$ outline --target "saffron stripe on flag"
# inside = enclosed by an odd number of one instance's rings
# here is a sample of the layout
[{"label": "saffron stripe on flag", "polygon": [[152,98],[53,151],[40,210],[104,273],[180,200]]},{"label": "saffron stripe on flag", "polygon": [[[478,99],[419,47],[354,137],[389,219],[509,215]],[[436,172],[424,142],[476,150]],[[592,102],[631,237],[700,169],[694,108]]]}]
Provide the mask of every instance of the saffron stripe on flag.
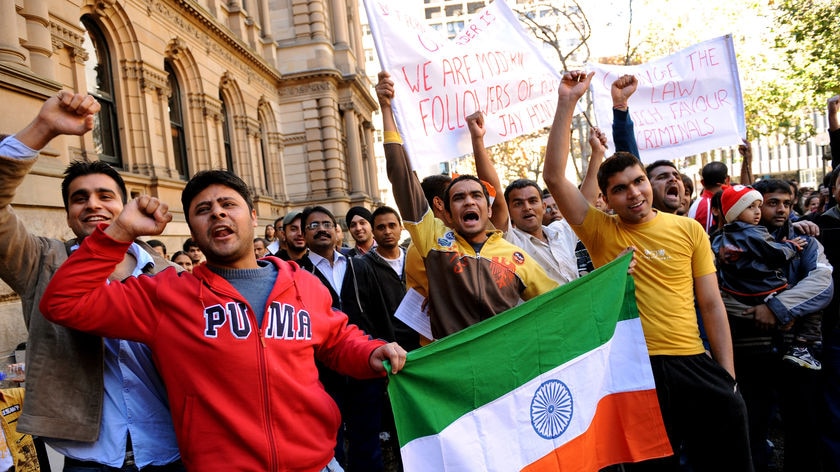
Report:
[{"label": "saffron stripe on flag", "polygon": [[[651,458],[671,456],[672,454],[664,428],[650,427],[650,418],[661,415],[655,390],[641,390],[610,395],[602,399],[598,404],[596,413],[591,425],[584,433],[536,461],[521,469],[525,472],[576,471],[595,471],[612,464],[635,462]],[[610,434],[616,431],[623,431],[622,435]]]}]

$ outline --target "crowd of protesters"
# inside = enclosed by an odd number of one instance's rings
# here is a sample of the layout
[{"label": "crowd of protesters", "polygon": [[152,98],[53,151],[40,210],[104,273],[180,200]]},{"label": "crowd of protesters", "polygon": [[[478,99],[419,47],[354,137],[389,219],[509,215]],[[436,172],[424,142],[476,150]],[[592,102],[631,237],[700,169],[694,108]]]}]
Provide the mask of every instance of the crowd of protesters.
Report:
[{"label": "crowd of protesters", "polygon": [[[174,255],[156,238],[172,218],[167,203],[144,195],[128,202],[122,177],[105,164],[77,162],[68,166],[62,189],[69,225],[77,239],[66,242],[31,235],[10,208],[11,198],[44,146],[60,134],[82,135],[91,129],[99,104],[88,95],[63,92],[47,100],[33,123],[0,143],[0,277],[22,296],[29,334],[26,403],[17,430],[38,437],[65,456],[64,471],[288,470],[372,472],[402,469],[386,386],[385,361],[398,373],[407,352],[461,330],[588,273],[631,249],[637,301],[664,423],[674,453],[671,457],[615,466],[621,470],[764,471],[776,467],[791,471],[840,470],[840,304],[833,267],[840,264],[840,154],[820,189],[798,189],[795,183],[772,179],[752,180],[749,145],[740,148],[744,161],[739,182],[733,182],[723,162],[704,165],[696,199],[692,181],[669,160],[642,165],[627,104],[638,83],[631,75],[612,83],[614,155],[606,157],[606,138],[598,128],[591,131],[589,170],[580,186],[566,178],[572,115],[593,74],[567,72],[558,87],[558,105],[545,150],[544,187],[524,178],[503,186],[484,146],[484,117],[480,112],[467,117],[477,175],[416,177],[391,108],[395,88],[388,73],[380,73],[376,91],[383,117],[386,162],[397,208],[352,206],[340,221],[327,206],[309,206],[277,218],[260,236],[250,189],[228,171],[201,171],[188,182],[181,199],[191,236]],[[430,338],[394,315],[409,291],[424,299]],[[785,465],[773,464],[771,423],[781,417]],[[832,146],[840,150],[840,99],[833,97],[828,107]],[[13,463],[0,462],[0,470],[29,470],[20,452]],[[401,246],[403,229],[411,236]],[[342,223],[352,244],[345,244]]]}]

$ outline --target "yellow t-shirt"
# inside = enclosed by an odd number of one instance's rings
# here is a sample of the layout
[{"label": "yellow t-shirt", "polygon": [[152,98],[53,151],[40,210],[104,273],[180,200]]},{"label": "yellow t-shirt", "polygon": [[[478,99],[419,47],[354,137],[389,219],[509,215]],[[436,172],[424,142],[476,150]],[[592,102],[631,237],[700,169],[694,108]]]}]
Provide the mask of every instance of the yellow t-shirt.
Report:
[{"label": "yellow t-shirt", "polygon": [[595,265],[599,267],[614,259],[621,251],[630,246],[636,246],[634,278],[636,287],[636,298],[645,337],[650,355],[691,355],[705,352],[700,338],[694,303],[694,278],[704,276],[715,272],[714,259],[708,238],[701,225],[692,219],[659,212],[650,221],[639,224],[625,224],[617,216],[605,214],[591,206],[582,224],[572,226],[588,250]]}]

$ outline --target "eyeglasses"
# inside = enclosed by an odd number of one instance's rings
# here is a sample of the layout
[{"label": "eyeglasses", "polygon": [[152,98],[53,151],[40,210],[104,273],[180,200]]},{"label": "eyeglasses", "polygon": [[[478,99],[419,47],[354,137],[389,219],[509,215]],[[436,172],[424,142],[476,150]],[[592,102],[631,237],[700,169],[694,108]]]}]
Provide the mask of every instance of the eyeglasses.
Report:
[{"label": "eyeglasses", "polygon": [[330,221],[325,221],[317,222],[319,221],[314,221],[305,226],[310,230],[316,230],[319,228],[323,228],[329,230],[334,228],[334,223]]}]

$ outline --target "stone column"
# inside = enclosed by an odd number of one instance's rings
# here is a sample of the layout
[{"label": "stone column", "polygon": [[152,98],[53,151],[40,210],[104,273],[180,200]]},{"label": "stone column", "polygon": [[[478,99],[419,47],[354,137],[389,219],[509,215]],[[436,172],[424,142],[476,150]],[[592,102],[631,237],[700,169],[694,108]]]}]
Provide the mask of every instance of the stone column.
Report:
[{"label": "stone column", "polygon": [[351,197],[365,192],[365,181],[362,166],[362,152],[358,129],[358,122],[354,108],[352,103],[342,104],[341,109],[344,113],[344,126],[347,142],[347,151],[345,160],[349,173],[350,180],[349,185]]},{"label": "stone column", "polygon": [[260,25],[262,33],[261,32],[262,37],[271,37],[272,35],[270,16],[270,12],[268,0],[259,0],[259,6],[258,11],[260,19]]},{"label": "stone column", "polygon": [[313,39],[325,39],[329,36],[324,0],[318,1],[309,2],[308,8],[311,37]]},{"label": "stone column", "polygon": [[17,25],[17,20],[18,16],[16,11],[15,0],[0,0],[0,63],[5,63],[18,66],[25,66],[25,54],[23,50],[19,45],[19,37]]},{"label": "stone column", "polygon": [[341,124],[338,119],[338,109],[336,101],[331,97],[325,97],[318,100],[323,146],[324,168],[326,182],[327,196],[343,196],[347,190],[347,179],[344,166],[345,159],[340,130]]},{"label": "stone column", "polygon": [[377,202],[380,198],[380,191],[378,181],[378,172],[376,158],[373,149],[374,144],[373,137],[373,126],[371,122],[365,121],[360,130],[363,136],[364,144],[362,151],[367,166],[368,178],[370,185],[368,192],[372,199]]},{"label": "stone column", "polygon": [[346,11],[346,4],[345,0],[329,0],[331,4],[331,8],[334,20],[332,25],[333,35],[333,43],[337,45],[349,45],[350,40],[348,30],[349,26]]},{"label": "stone column", "polygon": [[285,182],[284,155],[284,139],[282,134],[278,132],[268,132],[267,140],[268,150],[268,157],[271,161],[272,169],[272,185],[271,190],[274,197],[285,201],[287,193]]},{"label": "stone column", "polygon": [[52,54],[52,43],[49,22],[48,2],[41,0],[27,0],[21,13],[26,21],[27,40],[23,46],[29,51],[31,68],[33,73],[43,78],[51,80],[55,80],[55,67],[50,58]]}]

